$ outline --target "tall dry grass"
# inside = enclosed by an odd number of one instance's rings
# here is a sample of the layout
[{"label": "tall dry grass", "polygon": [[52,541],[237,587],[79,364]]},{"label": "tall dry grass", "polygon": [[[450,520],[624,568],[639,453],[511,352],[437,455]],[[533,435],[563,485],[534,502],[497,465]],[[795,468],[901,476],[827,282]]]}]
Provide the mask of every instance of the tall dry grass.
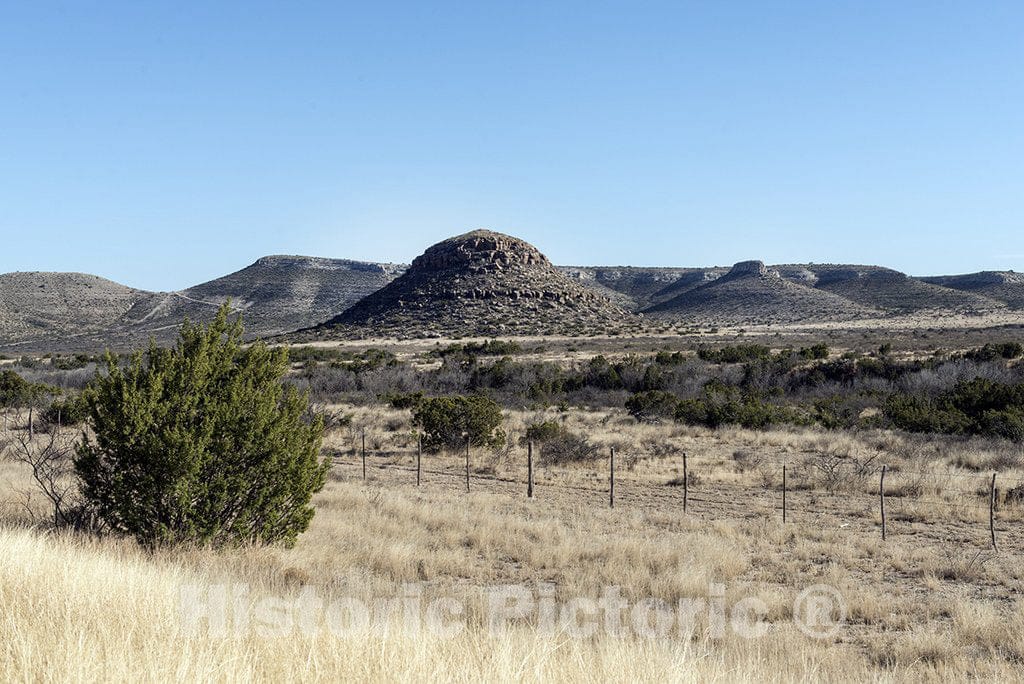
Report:
[{"label": "tall dry grass", "polygon": [[[802,516],[784,527],[774,516],[682,513],[645,500],[643,490],[614,510],[570,490],[542,484],[535,501],[526,501],[517,485],[482,480],[467,496],[458,480],[434,474],[418,489],[407,472],[373,467],[368,484],[357,480],[357,469],[336,468],[326,490],[316,497],[317,516],[295,548],[175,549],[147,552],[124,540],[99,540],[31,528],[31,517],[46,512],[19,494],[31,488],[23,468],[4,462],[0,466],[0,674],[12,681],[80,681],[419,680],[690,681],[947,680],[969,677],[1016,678],[1024,655],[1021,548],[985,551],[983,534],[975,541],[927,535],[903,522],[907,531],[882,545],[868,520],[848,528],[842,518]],[[481,590],[494,585],[552,583],[557,599],[595,596],[606,586],[619,585],[627,597],[669,601],[707,596],[709,583],[724,583],[728,602],[755,596],[764,602],[768,634],[758,639],[708,637],[706,622],[698,620],[694,634],[653,640],[600,636],[584,639],[539,633],[529,621],[498,638],[484,628],[485,602]],[[310,587],[326,598],[353,597],[368,601],[397,595],[407,583],[420,583],[429,597],[454,597],[465,604],[467,630],[450,639],[391,630],[265,636],[251,632],[223,635],[184,630],[178,595],[183,585],[247,584],[253,596],[296,597]],[[590,429],[604,447],[619,439],[632,444],[669,443],[675,449],[700,450],[713,466],[705,473],[754,494],[764,489],[736,452],[747,450],[789,453],[828,448],[850,454],[877,447],[884,436],[856,435],[829,443],[821,433],[722,431],[716,433],[677,426],[629,426],[614,414],[567,415],[573,430]],[[836,638],[821,640],[802,635],[792,623],[792,599],[804,587],[821,582],[838,588],[847,603],[850,620]],[[394,453],[374,461],[409,465],[407,413],[366,411],[354,417],[386,445],[402,441]],[[629,476],[661,485],[675,472],[674,454],[652,450],[638,458]],[[338,432],[328,441],[338,450],[350,449],[353,433]],[[509,416],[513,432],[537,417],[530,411]],[[886,445],[894,459],[905,442]]]},{"label": "tall dry grass", "polygon": [[252,632],[222,637],[185,630],[178,603],[181,586],[225,579],[250,584],[256,591],[279,592],[284,581],[274,565],[235,564],[199,550],[167,556],[149,555],[124,543],[90,542],[63,535],[45,535],[28,530],[0,530],[0,603],[5,609],[0,624],[0,669],[10,681],[299,681],[625,681],[758,680],[765,672],[806,680],[840,668],[838,653],[824,649],[809,651],[795,633],[780,634],[753,650],[738,642],[716,645],[675,639],[652,641],[607,637],[579,640],[563,636],[541,637],[526,626],[496,638],[476,625],[452,638],[404,634],[398,626],[386,632],[356,630],[339,637],[325,630],[315,635],[261,636]]},{"label": "tall dry grass", "polygon": [[[188,681],[393,679],[605,681],[780,680],[947,679],[974,673],[1011,677],[1024,650],[1022,613],[1017,602],[991,601],[961,587],[1013,581],[1002,567],[986,567],[974,578],[947,579],[941,552],[886,553],[878,544],[808,527],[787,530],[759,523],[682,521],[635,513],[583,512],[567,501],[530,514],[524,506],[489,492],[468,496],[334,482],[320,498],[316,523],[295,549],[173,550],[148,553],[123,540],[96,540],[11,527],[0,530],[0,604],[5,608],[0,627],[0,668],[10,679],[28,681],[153,681],[171,678]],[[671,599],[706,595],[708,581],[725,582],[730,601],[752,594],[766,602],[771,630],[766,637],[750,641],[730,634],[723,640],[678,637],[654,640],[600,636],[583,640],[537,634],[528,623],[499,638],[483,629],[481,588],[502,583],[552,581],[562,597],[595,595],[601,585],[619,584],[631,595]],[[254,595],[293,596],[310,586],[330,598],[396,596],[405,582],[423,582],[429,595],[457,597],[468,604],[467,630],[453,638],[405,635],[401,630],[271,637],[250,633],[222,636],[184,631],[178,601],[182,585],[244,582]],[[838,641],[806,638],[792,627],[788,607],[797,586],[822,580],[842,589],[850,604],[851,626]],[[885,575],[899,567],[917,580],[886,585]],[[884,569],[863,575],[862,559],[875,555]],[[931,582],[934,596],[926,601],[906,593]]]}]

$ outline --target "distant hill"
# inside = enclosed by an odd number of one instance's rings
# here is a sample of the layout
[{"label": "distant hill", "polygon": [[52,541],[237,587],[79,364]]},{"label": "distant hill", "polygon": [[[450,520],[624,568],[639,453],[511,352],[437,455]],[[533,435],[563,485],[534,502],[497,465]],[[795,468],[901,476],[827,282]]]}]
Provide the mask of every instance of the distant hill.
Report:
[{"label": "distant hill", "polygon": [[316,330],[319,335],[424,337],[446,335],[508,335],[604,333],[641,322],[634,315],[555,268],[541,252],[524,240],[492,231],[478,230],[445,240],[432,246],[416,259],[404,274],[379,291],[365,298]]},{"label": "distant hill", "polygon": [[291,336],[301,330],[304,337],[559,335],[619,333],[640,329],[644,324],[755,325],[903,317],[923,313],[930,317],[993,314],[1011,322],[1024,307],[1024,274],[1002,271],[916,278],[881,266],[840,264],[786,264],[768,267],[760,261],[742,262],[732,267],[555,266],[532,245],[513,237],[489,231],[475,231],[434,244],[410,266],[302,256],[267,256],[234,273],[175,292],[149,292],[83,273],[24,272],[0,274],[0,352],[9,354],[30,351],[88,351],[137,348],[152,337],[161,343],[171,342],[183,318],[206,321],[228,297],[244,316],[249,337]]},{"label": "distant hill", "polygon": [[928,310],[944,310],[953,313],[988,311],[1000,308],[1004,305],[991,298],[968,292],[964,292],[943,287],[910,277],[898,271],[877,266],[800,264],[773,266],[784,278],[792,282],[837,294],[853,302],[889,313],[902,314]]},{"label": "distant hill", "polygon": [[156,293],[130,288],[92,275],[58,273],[20,273],[0,275],[0,348],[12,350],[38,348],[49,350],[119,348],[142,345],[152,336],[160,342],[172,341],[183,319],[206,320],[230,297],[235,308],[243,313],[249,337],[272,335],[318,324],[388,283],[405,270],[405,266],[301,256],[268,256],[235,273],[178,292]]},{"label": "distant hill", "polygon": [[988,298],[1003,302],[1013,309],[1024,309],[1024,274],[1011,271],[986,271],[976,273],[960,275],[925,277],[921,280],[934,285],[984,296]]},{"label": "distant hill", "polygon": [[603,294],[619,305],[634,311],[639,311],[661,301],[666,297],[659,297],[659,292],[678,281],[693,269],[683,268],[638,267],[621,266],[603,267],[557,266],[559,270],[583,284]]},{"label": "distant hill", "polygon": [[116,324],[133,306],[150,294],[94,275],[77,273],[29,272],[0,273],[0,343],[15,340],[60,338],[64,336],[94,333]]},{"label": "distant hill", "polygon": [[272,335],[314,325],[330,318],[364,297],[386,285],[405,270],[406,266],[312,257],[275,255],[261,258],[248,267],[228,275],[178,292],[154,294],[142,300],[126,314],[125,323],[141,332],[158,332],[170,327],[175,328],[186,315],[192,320],[205,320],[230,297],[234,308],[242,312],[248,332],[260,336]]},{"label": "distant hill", "polygon": [[[974,313],[998,310],[1006,304],[1024,308],[1024,274],[980,274],[952,277],[958,286],[947,285],[944,278],[914,278],[895,270],[878,266],[838,264],[784,264],[766,267],[791,283],[831,293],[867,308],[874,314],[905,314],[930,310],[947,311],[951,313]],[[728,268],[580,267],[557,267],[620,305],[635,311],[653,310],[657,313],[665,310],[655,307],[684,293],[714,282],[731,272]],[[761,316],[759,311],[751,310],[751,317]]]},{"label": "distant hill", "polygon": [[881,315],[880,311],[851,301],[833,293],[793,282],[782,277],[779,272],[768,268],[760,260],[737,263],[726,275],[694,287],[685,289],[682,293],[645,311],[650,317],[675,319],[706,324],[741,324],[790,323],[820,321],[840,321]]},{"label": "distant hill", "polygon": [[651,298],[656,303],[665,302],[681,294],[712,282],[728,274],[732,270],[728,267],[712,267],[710,268],[692,268],[684,269],[679,279],[656,292]]}]

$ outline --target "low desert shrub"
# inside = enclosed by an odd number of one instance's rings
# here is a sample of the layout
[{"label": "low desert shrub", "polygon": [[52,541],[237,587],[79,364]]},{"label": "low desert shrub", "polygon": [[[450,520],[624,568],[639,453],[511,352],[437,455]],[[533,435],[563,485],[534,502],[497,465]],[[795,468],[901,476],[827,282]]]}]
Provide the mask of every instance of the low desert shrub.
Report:
[{"label": "low desert shrub", "polygon": [[52,402],[49,406],[44,409],[41,414],[41,419],[49,425],[74,426],[82,424],[88,418],[88,404],[83,395],[79,394]]},{"label": "low desert shrub", "polygon": [[672,393],[660,390],[650,390],[632,395],[627,401],[625,406],[629,413],[639,421],[644,422],[655,423],[675,418],[679,399]]},{"label": "low desert shrub", "polygon": [[714,349],[703,346],[697,349],[698,358],[713,363],[740,363],[771,358],[771,350],[765,346],[750,344],[746,345],[726,346],[719,349]]},{"label": "low desert shrub", "polygon": [[906,393],[893,393],[885,403],[885,414],[895,427],[914,432],[932,432],[952,434],[971,434],[1009,439],[1015,441],[1024,441],[1024,385],[999,383],[985,378],[976,378],[969,381],[958,382],[954,387],[934,400]]},{"label": "low desert shrub", "polygon": [[775,405],[752,393],[743,394],[733,387],[725,387],[712,384],[707,387],[702,398],[681,400],[677,406],[675,416],[676,420],[690,425],[702,425],[713,428],[725,425],[738,425],[750,429],[764,429],[770,426],[780,424],[804,424],[808,422],[796,408]]},{"label": "low desert shrub", "polygon": [[7,406],[21,406],[29,403],[31,395],[31,384],[26,381],[17,373],[11,370],[0,371],[0,405]]},{"label": "low desert shrub", "polygon": [[528,425],[522,442],[533,442],[540,452],[540,462],[546,465],[555,465],[587,461],[596,458],[598,454],[597,447],[584,437],[572,432],[561,423],[553,419]]},{"label": "low desert shrub", "polygon": [[1011,360],[1024,356],[1024,345],[1017,342],[1002,342],[1000,343],[988,343],[980,348],[971,350],[964,354],[965,358],[975,361],[986,362],[998,359]]},{"label": "low desert shrub", "polygon": [[423,430],[423,443],[425,448],[432,451],[443,449],[456,449],[465,445],[468,436],[471,445],[498,448],[505,442],[505,432],[501,429],[502,417],[500,406],[490,398],[477,395],[464,396],[456,395],[423,399],[413,410],[413,423]]}]

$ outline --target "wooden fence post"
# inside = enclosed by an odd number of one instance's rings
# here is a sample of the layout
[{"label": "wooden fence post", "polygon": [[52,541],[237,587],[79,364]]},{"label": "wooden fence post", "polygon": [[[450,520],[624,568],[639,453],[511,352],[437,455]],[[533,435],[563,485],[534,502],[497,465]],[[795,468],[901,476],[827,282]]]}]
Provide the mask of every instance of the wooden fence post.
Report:
[{"label": "wooden fence post", "polygon": [[527,492],[528,498],[533,498],[534,494],[533,460],[533,441],[528,441],[528,477]]},{"label": "wooden fence post", "polygon": [[995,532],[994,515],[996,495],[996,473],[993,472],[991,481],[990,492],[989,524],[993,550],[997,550],[996,536]]},{"label": "wooden fence post", "polygon": [[615,482],[614,478],[615,472],[615,448],[614,446],[610,448],[610,460],[609,483],[609,498],[610,508],[614,508],[614,486]]},{"label": "wooden fence post", "polygon": [[416,467],[416,479],[417,487],[419,487],[421,482],[421,470],[422,448],[422,434],[418,434],[417,454]]},{"label": "wooden fence post", "polygon": [[31,441],[34,437],[34,424],[33,407],[30,405],[28,419],[28,424],[29,438]]},{"label": "wooden fence post", "polygon": [[361,447],[362,469],[362,475],[364,482],[366,479],[366,441],[365,428],[362,432],[362,443]]},{"label": "wooden fence post", "polygon": [[782,469],[782,515],[783,523],[787,523],[787,503],[786,499],[787,491],[787,468],[786,464],[783,464]]},{"label": "wooden fence post", "polygon": [[466,488],[467,494],[470,490],[470,455],[471,439],[470,435],[467,435],[466,442],[466,457],[465,466],[466,484]]},{"label": "wooden fence post", "polygon": [[683,460],[683,507],[684,515],[687,511],[688,505],[688,460],[687,453],[683,452],[682,456]]},{"label": "wooden fence post", "polygon": [[887,466],[883,465],[882,467],[881,474],[879,492],[880,500],[881,526],[882,538],[884,542],[887,536],[884,489],[884,482],[887,469]]}]

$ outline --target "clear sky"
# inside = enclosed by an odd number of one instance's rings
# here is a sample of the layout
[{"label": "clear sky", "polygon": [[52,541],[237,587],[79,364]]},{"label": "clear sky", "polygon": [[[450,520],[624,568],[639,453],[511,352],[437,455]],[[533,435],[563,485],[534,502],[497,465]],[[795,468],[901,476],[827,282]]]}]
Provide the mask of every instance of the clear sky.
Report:
[{"label": "clear sky", "polygon": [[564,2],[0,2],[0,270],[71,270],[91,272],[145,289],[178,289],[238,269],[265,254],[288,253],[406,262],[437,240],[481,226],[516,234],[563,264],[716,265],[744,260],[879,263],[919,275],[1024,267],[1024,2],[853,2],[586,2]]}]

